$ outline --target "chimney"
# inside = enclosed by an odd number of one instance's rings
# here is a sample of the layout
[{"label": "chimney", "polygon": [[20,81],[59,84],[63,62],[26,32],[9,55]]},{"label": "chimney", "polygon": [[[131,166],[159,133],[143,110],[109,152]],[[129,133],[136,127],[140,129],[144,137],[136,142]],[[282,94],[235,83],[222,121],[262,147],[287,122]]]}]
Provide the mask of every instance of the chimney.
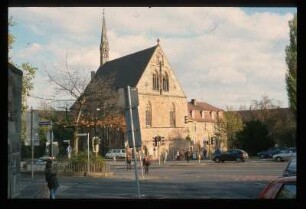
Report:
[{"label": "chimney", "polygon": [[91,71],[91,79],[92,81],[95,75],[95,71]]},{"label": "chimney", "polygon": [[194,105],[196,105],[196,99],[191,99],[191,103]]}]

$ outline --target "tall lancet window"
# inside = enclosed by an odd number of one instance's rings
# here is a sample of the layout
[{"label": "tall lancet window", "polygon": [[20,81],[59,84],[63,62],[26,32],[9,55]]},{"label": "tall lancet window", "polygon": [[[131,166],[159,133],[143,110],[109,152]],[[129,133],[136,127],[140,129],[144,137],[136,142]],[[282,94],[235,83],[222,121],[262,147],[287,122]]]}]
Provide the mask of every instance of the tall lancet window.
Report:
[{"label": "tall lancet window", "polygon": [[175,109],[175,105],[176,104],[172,103],[170,111],[170,127],[176,127],[176,118]]},{"label": "tall lancet window", "polygon": [[146,116],[145,120],[146,122],[146,126],[152,126],[152,107],[150,102],[148,102],[146,106],[146,110],[145,112]]},{"label": "tall lancet window", "polygon": [[153,90],[159,90],[159,78],[158,73],[156,70],[153,74]]},{"label": "tall lancet window", "polygon": [[163,91],[169,91],[169,78],[167,73],[165,72],[164,76],[163,77]]}]

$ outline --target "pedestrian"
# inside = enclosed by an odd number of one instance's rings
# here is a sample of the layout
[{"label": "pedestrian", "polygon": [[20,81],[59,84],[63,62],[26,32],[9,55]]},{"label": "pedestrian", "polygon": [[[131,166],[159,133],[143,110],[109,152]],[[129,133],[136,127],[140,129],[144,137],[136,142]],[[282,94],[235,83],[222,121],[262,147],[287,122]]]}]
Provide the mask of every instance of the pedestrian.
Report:
[{"label": "pedestrian", "polygon": [[58,180],[57,177],[57,173],[53,167],[52,164],[52,160],[48,159],[50,160],[47,160],[45,168],[45,179],[50,192],[50,199],[55,199],[57,189],[59,186]]},{"label": "pedestrian", "polygon": [[181,152],[177,151],[176,159],[179,160],[180,160],[180,153]]},{"label": "pedestrian", "polygon": [[149,159],[146,155],[143,159],[143,165],[145,169],[145,174],[149,174],[150,159],[149,161]]},{"label": "pedestrian", "polygon": [[206,159],[207,157],[207,152],[206,148],[204,148],[203,153],[203,159]]},{"label": "pedestrian", "polygon": [[72,158],[71,157],[72,148],[69,144],[67,148],[66,147],[67,156],[68,154],[68,159]]},{"label": "pedestrian", "polygon": [[185,157],[187,161],[188,163],[190,159],[190,151],[188,149],[185,153]]},{"label": "pedestrian", "polygon": [[127,161],[126,159],[127,166],[127,170],[130,169],[131,169],[131,159],[130,155],[127,155]]},{"label": "pedestrian", "polygon": [[221,152],[219,148],[216,148],[215,153],[215,155],[220,154],[221,154]]}]

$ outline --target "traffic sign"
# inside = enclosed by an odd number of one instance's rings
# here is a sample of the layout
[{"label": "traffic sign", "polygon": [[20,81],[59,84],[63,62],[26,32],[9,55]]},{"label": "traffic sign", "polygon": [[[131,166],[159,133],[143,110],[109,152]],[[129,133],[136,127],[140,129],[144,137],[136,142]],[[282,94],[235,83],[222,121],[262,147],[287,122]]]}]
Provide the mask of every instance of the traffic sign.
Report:
[{"label": "traffic sign", "polygon": [[38,122],[38,125],[41,126],[48,126],[52,124],[52,122],[50,121],[42,121]]}]

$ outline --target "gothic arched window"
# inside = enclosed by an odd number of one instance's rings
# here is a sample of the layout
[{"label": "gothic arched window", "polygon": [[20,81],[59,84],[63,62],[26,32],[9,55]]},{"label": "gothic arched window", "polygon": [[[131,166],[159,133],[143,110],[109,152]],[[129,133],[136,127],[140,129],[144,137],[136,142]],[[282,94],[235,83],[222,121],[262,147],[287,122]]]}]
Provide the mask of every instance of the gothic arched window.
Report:
[{"label": "gothic arched window", "polygon": [[169,78],[167,73],[165,72],[164,76],[163,77],[163,91],[169,91]]},{"label": "gothic arched window", "polygon": [[173,102],[170,109],[170,126],[172,127],[176,127],[176,118],[175,109],[175,105]]},{"label": "gothic arched window", "polygon": [[146,116],[145,120],[146,122],[146,126],[152,126],[152,107],[150,102],[148,102],[146,106],[145,116]]},{"label": "gothic arched window", "polygon": [[153,90],[159,90],[159,76],[156,70],[153,74]]}]

